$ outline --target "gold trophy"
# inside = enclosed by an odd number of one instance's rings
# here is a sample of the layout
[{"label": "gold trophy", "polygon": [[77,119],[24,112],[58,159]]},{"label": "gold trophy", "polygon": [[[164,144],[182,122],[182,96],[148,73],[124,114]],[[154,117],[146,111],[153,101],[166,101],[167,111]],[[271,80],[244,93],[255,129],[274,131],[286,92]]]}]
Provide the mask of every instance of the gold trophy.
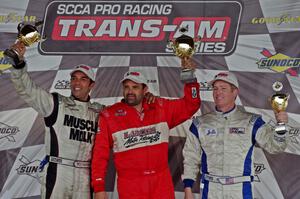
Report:
[{"label": "gold trophy", "polygon": [[[277,81],[273,83],[272,87],[275,92],[275,93],[271,98],[271,103],[272,109],[276,112],[285,111],[288,104],[289,95],[279,92],[282,90],[283,86],[284,85],[280,82]],[[279,134],[285,134],[287,131],[286,125],[284,123],[280,122],[275,126],[275,131]]]},{"label": "gold trophy", "polygon": [[[193,55],[200,44],[200,40],[199,40],[195,42],[193,38],[189,36],[184,34],[188,30],[187,27],[184,27],[179,30],[182,34],[181,36],[175,39],[175,41],[169,40],[167,46],[168,49],[172,49],[173,53],[178,57],[183,60],[190,59]],[[183,68],[180,75],[181,77],[181,81],[186,82],[188,82],[195,79],[194,70],[194,69],[187,68]]]},{"label": "gold trophy", "polygon": [[[37,42],[41,40],[41,36],[36,27],[40,25],[44,22],[40,21],[38,22],[36,22],[35,25],[29,24],[19,23],[17,28],[18,32],[17,40],[23,43],[27,47],[32,45],[32,44]],[[18,64],[21,63],[20,56],[17,51],[11,48],[12,49],[6,49],[3,54],[4,54],[6,58],[8,58],[13,67],[17,67]],[[0,72],[2,72],[1,70],[5,70],[9,68],[2,69],[0,68]]]}]

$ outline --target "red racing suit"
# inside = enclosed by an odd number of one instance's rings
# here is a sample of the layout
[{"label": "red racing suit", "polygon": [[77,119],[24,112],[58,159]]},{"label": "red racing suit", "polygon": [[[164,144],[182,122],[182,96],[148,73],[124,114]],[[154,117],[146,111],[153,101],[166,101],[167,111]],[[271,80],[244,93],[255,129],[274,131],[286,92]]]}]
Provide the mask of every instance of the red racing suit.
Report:
[{"label": "red racing suit", "polygon": [[106,109],[100,114],[99,123],[99,131],[96,137],[92,160],[92,185],[95,192],[105,191],[105,178],[110,151],[112,148],[114,162],[118,177],[117,182],[119,198],[124,199],[128,198],[133,199],[137,198],[142,199],[156,198],[174,199],[174,189],[170,172],[168,166],[168,142],[170,129],[189,119],[200,108],[199,83],[190,83],[185,85],[183,98],[170,100],[171,99],[158,98],[154,103],[150,104],[143,102],[143,113],[141,116],[134,107],[130,106],[123,102],[117,103]]}]

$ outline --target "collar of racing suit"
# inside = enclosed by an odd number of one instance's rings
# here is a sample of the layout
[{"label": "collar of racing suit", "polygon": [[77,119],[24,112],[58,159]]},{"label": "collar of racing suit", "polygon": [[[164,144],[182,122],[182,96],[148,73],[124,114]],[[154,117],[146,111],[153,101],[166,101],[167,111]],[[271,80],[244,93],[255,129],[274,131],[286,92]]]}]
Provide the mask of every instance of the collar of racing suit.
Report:
[{"label": "collar of racing suit", "polygon": [[74,100],[82,102],[89,102],[90,100],[90,96],[87,97],[89,98],[85,101],[79,99],[72,95],[71,94],[71,98]]},{"label": "collar of racing suit", "polygon": [[217,106],[216,109],[216,113],[218,117],[222,117],[226,119],[227,118],[229,118],[233,116],[237,110],[237,106],[235,105],[232,109],[226,112],[223,112],[217,109]]}]

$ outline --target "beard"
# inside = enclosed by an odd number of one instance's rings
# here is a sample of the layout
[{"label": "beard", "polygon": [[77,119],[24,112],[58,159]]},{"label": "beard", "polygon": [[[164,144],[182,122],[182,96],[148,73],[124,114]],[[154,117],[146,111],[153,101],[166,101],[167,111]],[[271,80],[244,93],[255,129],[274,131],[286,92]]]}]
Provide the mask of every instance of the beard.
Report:
[{"label": "beard", "polygon": [[126,95],[124,99],[126,104],[128,104],[130,106],[135,106],[141,103],[143,99],[143,96],[137,97],[136,95],[130,94],[131,95]]}]

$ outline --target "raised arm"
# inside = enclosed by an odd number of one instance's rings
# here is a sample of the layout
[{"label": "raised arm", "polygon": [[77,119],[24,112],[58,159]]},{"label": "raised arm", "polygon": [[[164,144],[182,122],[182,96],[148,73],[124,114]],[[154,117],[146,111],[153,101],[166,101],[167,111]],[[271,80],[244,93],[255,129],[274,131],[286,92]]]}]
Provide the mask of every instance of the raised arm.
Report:
[{"label": "raised arm", "polygon": [[21,62],[19,63],[12,63],[14,67],[12,68],[11,69],[11,80],[18,94],[21,98],[27,102],[27,104],[33,108],[39,113],[45,117],[49,116],[50,115],[52,111],[54,106],[52,94],[44,90],[35,84],[29,76],[27,72],[26,62],[23,59],[25,51],[25,46],[22,46],[25,44],[20,43],[16,43],[10,48],[14,48],[18,53],[21,60]]}]

